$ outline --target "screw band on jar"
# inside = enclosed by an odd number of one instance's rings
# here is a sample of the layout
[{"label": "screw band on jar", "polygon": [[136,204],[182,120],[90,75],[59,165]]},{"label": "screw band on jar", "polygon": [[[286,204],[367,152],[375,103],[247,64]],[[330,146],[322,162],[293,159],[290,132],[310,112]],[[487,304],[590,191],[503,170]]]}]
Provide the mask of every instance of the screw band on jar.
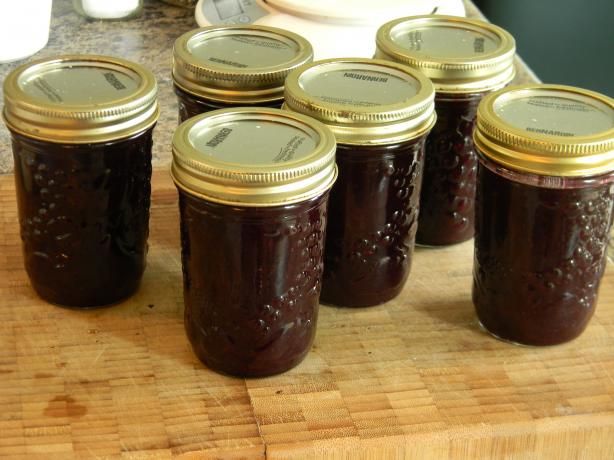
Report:
[{"label": "screw band on jar", "polygon": [[523,85],[498,91],[484,98],[478,110],[478,122],[474,136],[479,158],[477,185],[473,302],[480,322],[491,334],[508,341],[531,345],[552,345],[566,342],[579,336],[586,327],[595,310],[599,286],[605,267],[614,203],[614,100],[591,91],[561,85]]},{"label": "screw band on jar", "polygon": [[452,16],[426,15],[402,18],[385,23],[377,32],[376,41],[377,46],[376,57],[403,63],[419,70],[432,80],[437,93],[474,93],[498,89],[511,81],[515,74],[514,64],[515,42],[512,36],[502,28],[483,21]]},{"label": "screw band on jar", "polygon": [[[180,125],[173,136],[173,153],[172,174],[177,186],[188,192],[214,202],[247,206],[273,206],[298,202],[320,194],[331,187],[336,177],[335,154],[335,141],[331,132],[320,123],[302,115],[264,108],[238,108],[219,110],[194,117]],[[248,138],[250,142],[249,149],[245,143]]]},{"label": "screw band on jar", "polygon": [[535,85],[513,86],[486,96],[478,109],[478,120],[474,140],[482,153],[497,163],[518,171],[550,176],[575,177],[591,176],[609,172],[614,169],[614,130],[611,125],[612,99],[592,91],[561,85]]},{"label": "screw band on jar", "polygon": [[297,67],[313,59],[313,50],[308,41],[295,33],[273,27],[252,25],[238,26],[215,26],[198,29],[184,34],[176,40],[173,52],[173,78],[176,86],[189,94],[221,103],[236,104],[255,104],[282,99],[283,95],[284,80],[288,73]]},{"label": "screw band on jar", "polygon": [[4,81],[5,105],[3,115],[6,123],[13,130],[32,138],[48,141],[75,144],[101,142],[128,137],[143,131],[155,124],[160,113],[157,98],[157,83],[152,73],[136,63],[113,57],[93,55],[66,55],[27,63],[17,68]]},{"label": "screw band on jar", "polygon": [[436,119],[433,100],[434,96],[431,82],[421,74],[405,66],[388,61],[356,58],[323,60],[304,65],[290,74],[286,80],[285,109],[314,117],[329,126],[340,143],[359,145],[378,145],[399,142],[420,136],[430,130]]}]

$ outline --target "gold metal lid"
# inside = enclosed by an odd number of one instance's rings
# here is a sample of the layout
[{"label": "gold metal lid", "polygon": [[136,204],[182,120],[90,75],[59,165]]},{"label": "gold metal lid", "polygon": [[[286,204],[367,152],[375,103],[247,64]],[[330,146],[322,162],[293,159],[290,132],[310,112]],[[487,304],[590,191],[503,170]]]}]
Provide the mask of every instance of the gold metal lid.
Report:
[{"label": "gold metal lid", "polygon": [[487,91],[497,89],[509,83],[515,75],[514,61],[515,49],[515,39],[504,29],[484,21],[453,16],[435,15],[423,15],[403,18],[391,21],[380,27],[376,35],[376,57],[403,63],[421,71],[433,81],[436,91],[447,93],[463,93]]},{"label": "gold metal lid", "polygon": [[614,100],[599,93],[567,86],[534,84],[506,88],[488,95],[482,100],[478,108],[476,129],[474,133],[475,144],[485,156],[511,169],[543,175],[573,177],[593,176],[614,171]]},{"label": "gold metal lid", "polygon": [[4,120],[11,129],[29,137],[41,140],[73,144],[101,142],[124,138],[138,133],[152,126],[158,120],[157,85],[154,74],[136,63],[113,57],[94,55],[64,55],[35,61],[22,65],[11,72],[4,81]]},{"label": "gold metal lid", "polygon": [[235,108],[212,111],[189,119],[180,125],[175,132],[172,143],[173,160],[170,172],[176,185],[188,193],[219,203],[256,207],[273,206],[299,202],[322,194],[332,186],[336,178],[335,152],[336,146],[334,135],[326,126],[306,116],[268,108]]},{"label": "gold metal lid", "polygon": [[176,40],[173,52],[173,78],[176,85],[185,91],[197,96],[228,103],[255,103],[281,99],[283,95],[284,80],[288,73],[297,67],[313,60],[313,50],[311,44],[301,36],[286,30],[267,26],[249,25],[227,25],[206,27],[185,33]]},{"label": "gold metal lid", "polygon": [[406,66],[389,61],[358,58],[334,58],[303,65],[287,76],[284,109],[305,114],[317,119],[327,125],[334,133],[339,143],[365,145],[388,144],[412,139],[427,133],[432,127],[436,118],[434,110],[434,90],[430,81],[422,74]]}]

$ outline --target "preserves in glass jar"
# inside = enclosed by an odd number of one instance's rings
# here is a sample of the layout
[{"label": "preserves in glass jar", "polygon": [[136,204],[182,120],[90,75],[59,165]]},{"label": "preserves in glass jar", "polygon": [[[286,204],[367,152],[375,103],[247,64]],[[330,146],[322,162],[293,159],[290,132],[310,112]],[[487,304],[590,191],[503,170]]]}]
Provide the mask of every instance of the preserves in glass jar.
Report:
[{"label": "preserves in glass jar", "polygon": [[150,194],[152,131],[158,116],[157,85],[153,74],[138,64],[112,57],[84,55],[72,55],[49,58],[29,63],[15,69],[4,81],[4,119],[12,135],[16,189],[25,267],[35,291],[45,300],[59,305],[85,307],[105,305],[120,301],[137,290],[144,268],[147,246]]},{"label": "preserves in glass jar", "polygon": [[267,26],[247,25],[206,27],[185,33],[176,40],[173,53],[173,76],[175,92],[178,98],[179,120],[183,121],[192,116],[216,109],[244,106],[256,106],[280,108],[283,102],[284,80],[288,73],[295,68],[313,59],[313,51],[309,42],[300,36],[287,30]]},{"label": "preserves in glass jar", "polygon": [[472,138],[478,104],[484,95],[502,87],[511,81],[515,74],[513,61],[516,46],[513,37],[503,29],[483,21],[451,16],[430,15],[403,18],[392,21],[382,26],[377,33],[377,57],[403,63],[421,71],[433,81],[436,93],[435,103],[437,114],[437,122],[426,141],[424,174],[420,203],[420,216],[416,240],[417,244],[437,246],[459,243],[472,238],[474,231],[474,205],[477,159]]},{"label": "preserves in glass jar", "polygon": [[337,159],[339,178],[331,192],[329,220],[327,231],[322,296],[323,302],[340,306],[355,307],[376,305],[394,298],[401,290],[410,272],[418,216],[419,198],[424,158],[424,139],[435,121],[433,86],[427,78],[411,68],[388,61],[352,58],[326,60],[304,65],[289,75],[286,81],[285,108],[311,116],[323,122],[333,130],[337,140]]},{"label": "preserves in glass jar", "polygon": [[304,116],[266,108],[240,108],[214,111],[194,117],[180,125],[173,138],[172,174],[179,191],[186,331],[195,352],[201,361],[214,370],[238,376],[261,376],[279,373],[294,367],[306,356],[314,339],[321,285],[322,260],[329,190],[336,177],[334,136],[323,124]]},{"label": "preserves in glass jar", "polygon": [[512,342],[531,345],[551,345],[566,342],[580,335],[594,313],[599,285],[605,268],[608,239],[612,218],[614,187],[614,100],[596,93],[571,87],[551,85],[532,85],[508,88],[487,96],[480,105],[474,138],[479,158],[477,182],[473,300],[480,322],[493,335]]}]

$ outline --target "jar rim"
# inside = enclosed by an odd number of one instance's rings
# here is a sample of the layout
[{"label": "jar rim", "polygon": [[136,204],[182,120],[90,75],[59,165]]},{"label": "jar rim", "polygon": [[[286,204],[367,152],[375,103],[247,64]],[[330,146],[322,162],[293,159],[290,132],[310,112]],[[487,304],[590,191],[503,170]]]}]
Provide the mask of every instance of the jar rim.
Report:
[{"label": "jar rim", "polygon": [[[302,36],[284,29],[268,26],[248,24],[249,25],[219,25],[200,28],[183,34],[175,41],[173,51],[172,76],[175,84],[183,90],[195,96],[228,103],[257,103],[270,101],[283,98],[284,77],[296,67],[313,60],[313,50],[311,44]],[[237,58],[228,58],[236,54]],[[204,49],[207,45],[211,49]]]},{"label": "jar rim", "polygon": [[125,138],[144,131],[156,123],[160,111],[157,99],[157,83],[153,73],[137,63],[114,57],[98,55],[62,55],[36,60],[17,67],[6,77],[3,87],[5,104],[3,114],[4,121],[11,130],[34,139],[71,144],[95,143]]},{"label": "jar rim", "polygon": [[360,58],[332,58],[302,65],[287,76],[283,109],[310,116],[327,125],[334,133],[339,143],[359,145],[375,145],[390,144],[410,140],[426,134],[435,123],[434,89],[431,81],[419,72],[407,66],[390,61]]},{"label": "jar rim", "polygon": [[476,128],[473,135],[475,144],[486,157],[511,169],[543,175],[573,177],[594,176],[614,171],[614,100],[604,95],[588,90],[562,85],[533,84],[512,86],[487,95],[478,107]]},{"label": "jar rim", "polygon": [[515,76],[514,58],[515,54],[515,41],[511,34],[499,26],[477,19],[442,15],[422,15],[401,18],[388,22],[379,28],[376,35],[376,57],[403,63],[419,70],[432,80],[437,92],[452,93],[478,92],[496,90],[508,84]]},{"label": "jar rim", "polygon": [[176,185],[188,193],[218,203],[256,207],[267,207],[300,202],[324,193],[332,187],[337,175],[335,160],[336,141],[333,134],[326,126],[311,118],[277,109],[244,107],[215,110],[190,118],[179,126],[173,135],[171,174]]}]

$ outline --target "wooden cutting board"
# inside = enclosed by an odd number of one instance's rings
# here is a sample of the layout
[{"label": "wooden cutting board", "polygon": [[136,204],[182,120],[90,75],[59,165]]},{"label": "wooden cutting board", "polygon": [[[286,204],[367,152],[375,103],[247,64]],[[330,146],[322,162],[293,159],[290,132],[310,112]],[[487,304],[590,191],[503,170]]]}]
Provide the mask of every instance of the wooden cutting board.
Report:
[{"label": "wooden cutting board", "polygon": [[322,307],[315,346],[305,362],[283,376],[246,380],[217,375],[200,364],[191,351],[184,332],[176,192],[165,169],[154,173],[149,263],[140,291],[130,300],[108,309],[77,311],[54,307],[36,298],[22,267],[12,176],[0,176],[0,455],[10,458],[98,458],[163,459],[182,454],[189,458],[485,458],[614,458],[614,274],[610,266],[603,281],[597,313],[583,336],[570,344],[541,349],[513,346],[494,339],[479,328],[470,299],[472,242],[437,250],[417,250],[412,275],[401,296],[383,306],[356,310]]}]

